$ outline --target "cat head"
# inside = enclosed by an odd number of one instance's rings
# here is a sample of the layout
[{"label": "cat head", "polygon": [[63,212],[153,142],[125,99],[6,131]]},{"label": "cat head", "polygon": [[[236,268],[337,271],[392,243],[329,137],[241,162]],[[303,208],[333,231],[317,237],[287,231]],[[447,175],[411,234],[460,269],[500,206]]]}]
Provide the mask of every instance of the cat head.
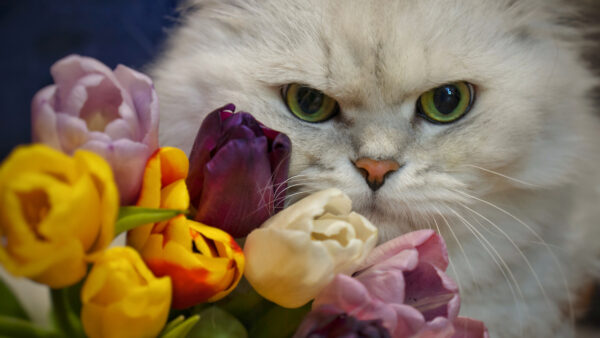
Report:
[{"label": "cat head", "polygon": [[[180,26],[173,33],[162,56],[152,68],[161,104],[161,144],[190,149],[201,121],[207,113],[229,102],[271,127],[287,134],[293,143],[289,197],[292,201],[304,194],[334,186],[350,195],[356,209],[379,225],[383,239],[415,227],[446,206],[467,201],[467,194],[479,196],[509,189],[541,189],[568,181],[583,148],[591,107],[586,95],[595,82],[574,50],[577,35],[551,12],[551,1],[531,1],[345,0],[296,1],[286,0],[210,1],[190,1]],[[361,159],[396,162],[383,184],[369,185],[367,168],[356,163]],[[327,116],[308,122],[301,109],[319,108],[323,100],[329,101]],[[305,102],[295,102],[306,93]]]}]

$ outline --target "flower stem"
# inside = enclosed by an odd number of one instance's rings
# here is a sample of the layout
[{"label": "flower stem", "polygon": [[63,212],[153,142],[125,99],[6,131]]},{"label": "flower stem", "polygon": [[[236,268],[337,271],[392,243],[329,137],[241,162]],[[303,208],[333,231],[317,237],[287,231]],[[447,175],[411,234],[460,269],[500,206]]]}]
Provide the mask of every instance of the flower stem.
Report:
[{"label": "flower stem", "polygon": [[67,337],[80,338],[84,338],[85,336],[79,314],[75,312],[69,301],[68,289],[51,289],[51,297],[54,310],[54,314],[56,322],[59,328]]},{"label": "flower stem", "polygon": [[7,337],[21,337],[44,338],[59,338],[63,336],[55,331],[48,330],[40,327],[24,319],[2,316],[0,316],[0,336]]}]

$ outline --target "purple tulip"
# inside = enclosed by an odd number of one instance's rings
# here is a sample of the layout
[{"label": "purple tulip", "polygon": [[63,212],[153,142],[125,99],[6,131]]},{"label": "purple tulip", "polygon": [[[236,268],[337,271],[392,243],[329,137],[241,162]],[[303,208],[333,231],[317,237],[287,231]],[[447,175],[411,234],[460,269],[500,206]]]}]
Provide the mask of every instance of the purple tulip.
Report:
[{"label": "purple tulip", "polygon": [[59,60],[50,69],[55,84],[44,88],[37,93],[32,102],[32,132],[34,141],[47,144],[68,154],[72,154],[76,149],[86,149],[97,153],[106,159],[111,166],[119,189],[122,205],[134,203],[140,190],[142,176],[147,159],[158,148],[158,101],[152,82],[148,77],[121,64],[113,71],[103,64],[92,58],[72,55]]},{"label": "purple tulip", "polygon": [[235,108],[234,104],[229,104],[209,114],[202,123],[194,143],[190,157],[190,170],[187,182],[192,206],[197,208],[196,220],[211,226],[220,228],[237,238],[245,236],[275,213],[283,208],[291,147],[291,142],[286,135],[263,126],[248,113],[240,112],[234,114]]},{"label": "purple tulip", "polygon": [[442,238],[431,230],[413,232],[397,238],[375,248],[367,258],[360,269],[353,277],[338,275],[316,298],[313,304],[313,308],[330,305],[360,320],[369,320],[382,319],[382,325],[391,333],[392,337],[487,337],[487,332],[483,323],[471,319],[458,317],[460,302],[457,285],[444,273],[448,265],[447,250]]},{"label": "purple tulip", "polygon": [[343,312],[333,306],[325,305],[313,311],[307,315],[296,332],[293,338],[323,338],[332,337],[355,338],[387,338],[391,337],[387,329],[383,326],[381,319],[369,320],[360,320]]}]

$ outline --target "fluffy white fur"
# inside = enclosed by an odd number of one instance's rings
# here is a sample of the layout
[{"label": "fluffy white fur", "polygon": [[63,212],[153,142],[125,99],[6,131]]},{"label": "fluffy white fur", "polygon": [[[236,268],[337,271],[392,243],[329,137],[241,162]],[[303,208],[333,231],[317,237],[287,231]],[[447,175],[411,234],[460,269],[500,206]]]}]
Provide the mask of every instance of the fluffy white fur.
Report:
[{"label": "fluffy white fur", "polygon": [[[445,236],[451,255],[451,273],[459,283],[463,300],[461,314],[484,320],[493,337],[573,337],[571,317],[576,293],[598,270],[600,177],[597,171],[600,134],[597,111],[588,94],[597,81],[579,58],[581,43],[578,32],[563,24],[570,8],[555,0],[383,0],[377,1],[355,0],[218,0],[191,2],[179,28],[174,31],[164,54],[152,69],[161,104],[161,143],[189,150],[204,114],[231,101],[240,109],[254,114],[260,121],[289,135],[293,143],[290,200],[325,187],[339,187],[352,197],[356,209],[379,227],[382,241],[418,228],[435,228]],[[415,116],[415,102],[421,94],[440,85],[463,79],[477,86],[477,99],[470,113],[454,125],[433,125]],[[307,124],[290,115],[281,98],[280,88],[287,83],[302,83],[321,90],[340,102],[341,115],[322,124]],[[365,156],[406,163],[403,169],[391,175],[381,189],[373,193],[350,161]]]}]

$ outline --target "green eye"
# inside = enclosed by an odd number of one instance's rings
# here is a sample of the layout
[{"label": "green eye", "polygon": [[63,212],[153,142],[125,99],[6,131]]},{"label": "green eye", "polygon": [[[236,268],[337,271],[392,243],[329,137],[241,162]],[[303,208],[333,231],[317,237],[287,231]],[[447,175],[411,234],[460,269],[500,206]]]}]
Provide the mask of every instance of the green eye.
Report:
[{"label": "green eye", "polygon": [[339,109],[338,103],[330,97],[315,89],[298,84],[289,84],[283,88],[282,92],[283,98],[288,108],[292,114],[303,121],[315,123],[326,121],[338,113]]},{"label": "green eye", "polygon": [[473,105],[475,98],[474,88],[470,83],[462,81],[441,86],[431,90],[420,96],[417,102],[417,114],[424,118],[430,122],[438,124],[446,124],[454,122],[466,115]]}]

